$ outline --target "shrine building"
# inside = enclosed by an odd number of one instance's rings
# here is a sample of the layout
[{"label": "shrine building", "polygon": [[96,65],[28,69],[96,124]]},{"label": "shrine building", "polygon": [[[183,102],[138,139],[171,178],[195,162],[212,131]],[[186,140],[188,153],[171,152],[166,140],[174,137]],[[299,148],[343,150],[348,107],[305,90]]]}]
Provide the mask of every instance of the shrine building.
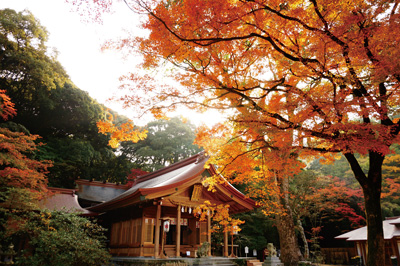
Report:
[{"label": "shrine building", "polygon": [[[385,265],[392,265],[392,258],[400,258],[400,217],[387,217],[383,222],[383,227],[385,250]],[[362,227],[340,235],[335,237],[337,239],[344,239],[355,244],[356,251],[358,256],[362,259],[364,265],[366,265],[368,247],[367,246],[367,226]]]},{"label": "shrine building", "polygon": [[[206,167],[207,157],[201,153],[157,171],[137,177],[131,184],[119,185],[87,180],[77,180],[77,193],[80,199],[88,204],[93,205],[85,209],[93,213],[97,213],[100,221],[109,231],[109,248],[112,256],[143,257],[161,258],[168,257],[196,257],[196,253],[203,242],[211,243],[211,219],[209,215],[206,221],[201,221],[194,213],[195,208],[206,201],[217,205],[221,204],[229,205],[229,213],[233,214],[252,210],[255,206],[255,202],[243,194],[227,182],[215,185],[215,192],[209,191],[206,184],[202,182],[205,178],[212,176],[216,173],[213,166]],[[225,233],[223,255],[228,257],[228,233]],[[208,255],[212,255],[209,248]]]}]

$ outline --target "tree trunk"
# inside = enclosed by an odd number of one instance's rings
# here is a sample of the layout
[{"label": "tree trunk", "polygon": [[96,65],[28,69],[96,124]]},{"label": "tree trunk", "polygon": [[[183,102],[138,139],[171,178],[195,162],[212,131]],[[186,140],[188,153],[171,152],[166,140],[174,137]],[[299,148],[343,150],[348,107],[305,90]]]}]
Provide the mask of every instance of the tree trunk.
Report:
[{"label": "tree trunk", "polygon": [[367,266],[385,265],[385,253],[383,233],[383,227],[381,205],[381,185],[382,181],[381,174],[381,167],[383,162],[382,158],[382,162],[379,166],[378,162],[372,163],[370,161],[370,167],[368,175],[368,179],[366,183],[362,185],[364,195],[367,225],[368,251],[367,262]]},{"label": "tree trunk", "polygon": [[381,196],[382,174],[382,166],[385,156],[377,152],[371,151],[369,154],[369,166],[368,177],[366,177],[353,154],[344,154],[349,163],[356,178],[362,187],[364,196],[367,225],[367,261],[367,266],[385,265],[385,249],[383,233],[383,227],[381,207],[381,202],[380,200]]},{"label": "tree trunk", "polygon": [[[281,260],[285,266],[297,266],[299,261],[301,257],[301,253],[299,247],[297,237],[295,231],[295,225],[292,211],[289,205],[289,178],[279,178],[278,184],[280,191],[281,195],[279,199],[281,211],[276,217],[277,226],[279,237],[280,242]],[[276,178],[279,177],[279,173],[277,173]],[[278,181],[278,179],[275,180]]]},{"label": "tree trunk", "polygon": [[381,210],[380,197],[381,193],[376,191],[374,186],[371,183],[371,186],[363,187],[365,202],[365,207],[366,211],[368,247],[367,266],[385,265],[385,253],[383,233],[383,227]]},{"label": "tree trunk", "polygon": [[295,225],[293,219],[291,215],[280,215],[276,217],[277,227],[279,235],[281,256],[280,257],[281,261],[283,262],[285,266],[297,266],[301,256],[295,231]]},{"label": "tree trunk", "polygon": [[297,220],[297,225],[299,229],[300,233],[304,246],[304,258],[307,260],[309,257],[309,248],[307,240],[305,233],[304,228],[302,225],[301,219],[299,217]]}]

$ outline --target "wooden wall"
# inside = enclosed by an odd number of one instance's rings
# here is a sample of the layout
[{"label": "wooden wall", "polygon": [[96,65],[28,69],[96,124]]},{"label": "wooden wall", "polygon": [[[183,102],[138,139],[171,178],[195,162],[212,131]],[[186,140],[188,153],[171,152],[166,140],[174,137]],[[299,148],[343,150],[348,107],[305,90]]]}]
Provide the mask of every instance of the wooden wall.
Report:
[{"label": "wooden wall", "polygon": [[351,248],[321,248],[321,251],[325,259],[325,263],[328,264],[336,264],[349,265],[350,263],[350,259],[353,257],[357,256],[357,252],[356,252],[355,248],[349,247]]}]

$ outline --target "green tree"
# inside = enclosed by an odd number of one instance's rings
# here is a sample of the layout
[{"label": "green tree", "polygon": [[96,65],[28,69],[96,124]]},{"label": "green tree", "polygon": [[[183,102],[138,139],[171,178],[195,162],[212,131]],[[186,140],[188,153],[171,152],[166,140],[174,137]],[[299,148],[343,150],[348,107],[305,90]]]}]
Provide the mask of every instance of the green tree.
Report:
[{"label": "green tree", "polygon": [[250,250],[256,249],[258,252],[262,252],[266,247],[268,243],[272,243],[276,246],[279,246],[279,237],[278,232],[276,228],[275,221],[269,217],[265,216],[259,208],[250,212],[243,213],[235,215],[234,217],[246,222],[240,226],[242,230],[238,233],[243,237],[242,246],[248,246]]},{"label": "green tree", "polygon": [[148,123],[145,127],[148,131],[147,138],[136,143],[126,142],[122,142],[121,152],[130,159],[136,168],[140,168],[145,171],[152,171],[157,170],[191,156],[201,151],[199,147],[193,144],[195,137],[195,126],[189,122],[184,123],[180,118],[175,117],[168,120],[158,120]]},{"label": "green tree", "polygon": [[[339,154],[334,162],[328,162],[330,163],[325,162],[324,158],[318,158],[314,160],[308,165],[308,169],[314,171],[319,175],[337,177],[346,182],[347,185],[353,188],[355,188],[359,186],[356,180],[354,180],[353,174],[349,164],[346,159],[342,154]],[[360,156],[358,153],[357,158],[362,166],[362,169],[367,169],[369,163],[366,157]]]},{"label": "green tree", "polygon": [[362,192],[360,188],[354,189],[348,186],[345,181],[329,176],[321,175],[317,172],[310,170],[304,170],[290,180],[290,204],[296,220],[296,226],[304,244],[304,257],[313,259],[318,263],[320,252],[320,242],[326,238],[325,243],[334,241],[334,237],[342,233],[350,228],[355,229],[365,225],[365,213],[363,207],[363,203]]},{"label": "green tree", "polygon": [[[49,56],[50,51],[46,45],[47,38],[48,38],[46,29],[39,23],[29,11],[17,12],[10,9],[2,9],[0,13],[0,88],[7,90],[8,96],[10,96],[19,114],[27,113],[31,115],[38,114],[37,106],[46,104],[50,105],[54,104],[47,97],[48,91],[62,86],[66,80],[67,76],[63,68],[55,59],[55,55]],[[38,105],[34,106],[30,102],[34,102]]]},{"label": "green tree", "polygon": [[118,156],[113,149],[107,146],[109,137],[99,133],[96,125],[97,121],[105,117],[107,113],[116,113],[112,111],[106,111],[106,107],[96,102],[85,92],[76,87],[69,79],[64,70],[54,56],[49,56],[51,53],[46,45],[47,37],[46,29],[38,22],[30,12],[26,11],[18,13],[9,9],[0,10],[0,62],[1,66],[0,89],[4,89],[11,98],[18,113],[6,126],[13,129],[40,135],[46,145],[40,146],[36,153],[36,159],[41,160],[51,160],[54,164],[48,175],[49,185],[53,186],[73,188],[75,178],[82,178],[124,182],[131,167],[129,159],[124,156]]},{"label": "green tree", "polygon": [[68,79],[63,85],[52,90],[47,90],[43,97],[46,101],[39,102],[34,100],[22,99],[16,95],[11,99],[21,100],[25,100],[25,106],[29,106],[29,109],[35,109],[36,112],[18,112],[18,114],[12,121],[22,124],[26,127],[33,133],[38,134],[46,138],[55,137],[61,138],[65,137],[86,139],[97,138],[102,138],[102,143],[103,147],[106,138],[97,133],[96,121],[102,118],[106,112],[106,108],[90,97],[87,92],[83,91],[78,88]]}]

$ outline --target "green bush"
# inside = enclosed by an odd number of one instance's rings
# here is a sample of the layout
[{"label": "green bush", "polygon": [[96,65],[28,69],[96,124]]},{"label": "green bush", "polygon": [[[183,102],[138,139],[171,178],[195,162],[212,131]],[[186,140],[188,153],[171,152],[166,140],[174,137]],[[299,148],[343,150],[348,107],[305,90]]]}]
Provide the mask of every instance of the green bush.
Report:
[{"label": "green bush", "polygon": [[53,212],[47,212],[44,211],[36,213],[35,217],[27,222],[26,233],[29,240],[28,246],[16,260],[17,265],[45,266],[49,265],[68,266],[72,266],[101,265],[108,264],[110,256],[105,247],[105,242],[104,229],[95,223],[86,218],[74,214],[57,211]]}]

